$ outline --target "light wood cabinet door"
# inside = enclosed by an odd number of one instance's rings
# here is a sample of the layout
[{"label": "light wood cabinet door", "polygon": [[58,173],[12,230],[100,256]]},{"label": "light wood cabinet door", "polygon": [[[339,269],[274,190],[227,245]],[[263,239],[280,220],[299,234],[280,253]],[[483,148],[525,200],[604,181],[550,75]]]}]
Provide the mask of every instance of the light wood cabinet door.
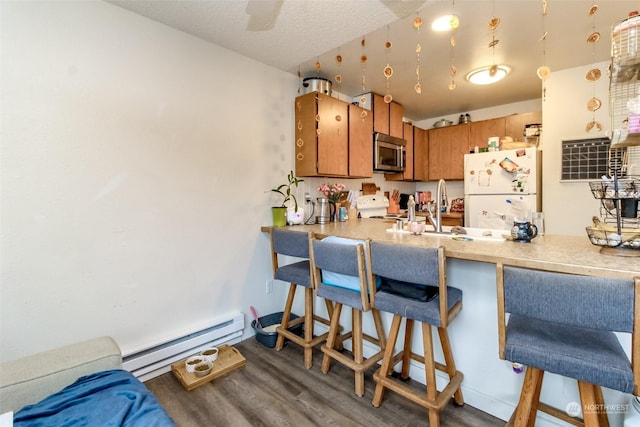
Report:
[{"label": "light wood cabinet door", "polygon": [[488,147],[488,137],[497,137],[501,140],[505,135],[505,117],[470,123],[469,151],[473,150],[476,144],[479,147]]},{"label": "light wood cabinet door", "polygon": [[317,140],[318,148],[318,173],[327,176],[348,176],[348,104],[330,96],[319,93],[318,104],[318,136]]},{"label": "light wood cabinet door", "polygon": [[530,124],[542,124],[542,111],[537,112],[517,114],[505,117],[505,136],[510,136],[514,138],[514,141],[524,141],[524,135],[525,125]]},{"label": "light wood cabinet door", "polygon": [[403,118],[404,110],[402,105],[393,101],[387,105],[389,105],[389,135],[400,138],[404,138],[405,132]]},{"label": "light wood cabinet door", "polygon": [[370,111],[349,103],[349,177],[368,178],[373,177],[373,140],[372,136],[373,128],[373,117]]},{"label": "light wood cabinet door", "polygon": [[414,166],[414,174],[413,179],[416,181],[428,181],[428,166],[429,162],[428,155],[428,132],[423,129],[414,126],[414,150],[413,154]]},{"label": "light wood cabinet door", "polygon": [[378,132],[384,134],[389,135],[389,123],[390,105],[384,102],[383,96],[376,94],[372,94],[373,102],[373,124],[374,132]]},{"label": "light wood cabinet door", "polygon": [[295,145],[296,175],[301,177],[310,176],[348,176],[348,104],[330,96],[314,92],[296,98],[295,103],[296,140]]},{"label": "light wood cabinet door", "polygon": [[429,143],[428,150],[428,176],[429,180],[447,179],[460,180],[464,179],[464,154],[469,153],[469,123],[428,130],[428,139]]}]

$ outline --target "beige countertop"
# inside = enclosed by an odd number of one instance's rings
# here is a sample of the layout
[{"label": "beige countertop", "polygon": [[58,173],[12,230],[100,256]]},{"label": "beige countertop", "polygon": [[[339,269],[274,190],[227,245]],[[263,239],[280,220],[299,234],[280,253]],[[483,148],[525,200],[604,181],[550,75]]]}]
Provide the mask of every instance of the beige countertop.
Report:
[{"label": "beige countertop", "polygon": [[[369,238],[373,240],[407,245],[426,246],[443,246],[448,257],[466,260],[494,263],[500,262],[523,267],[587,275],[628,278],[640,275],[640,257],[627,255],[635,255],[635,250],[625,249],[617,250],[621,255],[604,254],[600,252],[600,247],[592,245],[586,235],[582,236],[548,235],[535,237],[530,243],[510,241],[501,242],[485,241],[459,241],[448,238],[386,231],[391,228],[394,221],[375,219],[356,219],[343,222],[335,222],[323,225],[314,224],[289,226],[297,230],[307,230],[313,232],[320,237],[331,235],[361,239]],[[268,231],[271,227],[262,227],[262,231]]]}]

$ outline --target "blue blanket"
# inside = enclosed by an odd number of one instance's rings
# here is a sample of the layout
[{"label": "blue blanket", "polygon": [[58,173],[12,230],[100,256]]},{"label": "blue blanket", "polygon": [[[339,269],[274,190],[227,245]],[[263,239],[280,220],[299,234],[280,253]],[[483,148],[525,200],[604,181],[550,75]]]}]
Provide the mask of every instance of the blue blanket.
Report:
[{"label": "blue blanket", "polygon": [[27,426],[31,427],[62,426],[175,426],[175,424],[145,385],[126,370],[109,370],[82,377],[72,384],[36,404],[25,406],[14,415],[14,427]]}]

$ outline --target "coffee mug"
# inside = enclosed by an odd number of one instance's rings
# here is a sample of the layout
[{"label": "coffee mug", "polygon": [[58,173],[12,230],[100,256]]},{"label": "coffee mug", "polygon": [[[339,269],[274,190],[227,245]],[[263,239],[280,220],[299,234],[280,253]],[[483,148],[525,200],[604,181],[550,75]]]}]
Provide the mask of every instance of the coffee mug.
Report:
[{"label": "coffee mug", "polygon": [[538,232],[537,226],[527,221],[515,221],[513,226],[511,229],[511,235],[514,241],[527,242],[536,237]]}]

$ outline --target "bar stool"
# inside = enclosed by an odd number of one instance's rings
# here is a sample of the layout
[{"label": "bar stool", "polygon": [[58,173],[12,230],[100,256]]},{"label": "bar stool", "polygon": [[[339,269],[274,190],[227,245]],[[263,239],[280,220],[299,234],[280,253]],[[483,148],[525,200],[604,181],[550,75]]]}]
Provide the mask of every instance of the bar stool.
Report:
[{"label": "bar stool", "polygon": [[[313,233],[296,231],[285,229],[273,228],[270,233],[273,271],[275,279],[290,283],[281,323],[276,329],[278,336],[276,343],[276,350],[280,351],[284,346],[285,338],[298,345],[304,349],[304,366],[308,369],[312,367],[313,347],[326,340],[329,332],[314,337],[314,320],[329,326],[329,320],[314,314],[314,285],[309,258],[309,245]],[[304,315],[292,321],[289,321],[296,292],[298,286],[304,287]],[[278,261],[278,255],[307,259],[280,266]],[[301,323],[304,325],[304,335],[301,337],[288,329]],[[325,301],[329,315],[333,309],[332,303]]]},{"label": "bar stool", "polygon": [[[370,251],[371,261],[371,272],[380,278],[382,285],[375,297],[375,307],[380,310],[394,314],[381,369],[376,370],[374,377],[376,386],[372,403],[376,408],[381,405],[385,389],[389,389],[427,409],[429,416],[429,426],[435,427],[440,425],[440,412],[452,397],[457,405],[464,405],[461,389],[463,374],[456,369],[447,329],[450,322],[462,309],[462,290],[446,286],[445,252],[443,247],[433,248],[406,246],[372,242]],[[395,366],[402,361],[401,378],[408,379],[411,360],[423,363],[426,375],[426,393],[416,391],[400,380],[390,376]],[[411,347],[414,322],[421,322],[424,357],[414,353]],[[435,361],[431,326],[437,327],[445,362],[444,364]],[[448,373],[449,381],[439,394],[436,387],[436,369]],[[402,350],[394,355],[396,343],[403,318],[405,319],[405,336]]]},{"label": "bar stool", "polygon": [[[609,426],[601,386],[638,395],[640,378],[640,276],[633,279],[620,279],[584,276],[527,269],[499,264],[497,269],[499,358],[526,365],[526,373],[518,404],[507,425],[512,426],[534,426],[538,409],[571,424],[581,426]],[[539,401],[543,375],[546,371],[577,380],[584,419],[571,417],[565,412]],[[632,333],[632,363],[628,358],[614,332]]]},{"label": "bar stool", "polygon": [[[355,394],[360,397],[365,394],[364,383],[364,372],[382,359],[385,343],[384,330],[379,312],[372,305],[371,301],[375,292],[375,286],[369,279],[365,256],[365,248],[370,241],[346,239],[331,236],[321,240],[313,239],[311,247],[311,261],[319,296],[333,302],[334,310],[330,317],[331,322],[327,342],[320,348],[324,354],[321,371],[328,374],[332,358],[355,372]],[[351,307],[352,329],[345,333],[341,333],[340,318],[343,305]],[[365,334],[362,328],[362,313],[371,311],[375,326],[377,337]],[[380,347],[380,351],[367,358],[363,356],[363,345],[364,339]],[[351,339],[353,357],[343,354],[338,346]]]}]

